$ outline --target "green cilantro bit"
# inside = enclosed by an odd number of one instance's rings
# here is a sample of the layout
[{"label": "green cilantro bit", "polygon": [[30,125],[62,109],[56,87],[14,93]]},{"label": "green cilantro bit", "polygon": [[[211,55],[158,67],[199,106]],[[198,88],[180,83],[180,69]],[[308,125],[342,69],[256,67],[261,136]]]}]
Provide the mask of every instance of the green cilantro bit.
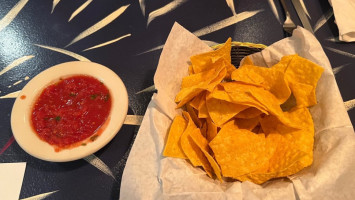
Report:
[{"label": "green cilantro bit", "polygon": [[69,94],[72,98],[73,97],[77,96],[77,93],[72,92]]},{"label": "green cilantro bit", "polygon": [[96,94],[94,94],[89,97],[93,100],[97,98],[95,97],[99,96]]},{"label": "green cilantro bit", "polygon": [[55,119],[57,122],[61,120],[61,117],[60,116],[56,116]]},{"label": "green cilantro bit", "polygon": [[104,97],[104,101],[108,101],[110,97],[109,93],[108,95],[107,93]]}]

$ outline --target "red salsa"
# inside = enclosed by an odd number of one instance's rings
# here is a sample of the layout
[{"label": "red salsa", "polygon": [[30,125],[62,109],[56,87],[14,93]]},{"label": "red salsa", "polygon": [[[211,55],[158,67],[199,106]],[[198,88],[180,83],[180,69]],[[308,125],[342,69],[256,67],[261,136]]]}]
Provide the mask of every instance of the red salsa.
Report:
[{"label": "red salsa", "polygon": [[34,130],[41,139],[55,147],[57,151],[82,144],[85,145],[84,140],[95,140],[99,133],[99,130],[108,119],[111,107],[111,102],[110,93],[107,87],[101,82],[95,78],[83,75],[76,75],[61,80],[45,88],[35,102],[31,114],[31,119]]}]

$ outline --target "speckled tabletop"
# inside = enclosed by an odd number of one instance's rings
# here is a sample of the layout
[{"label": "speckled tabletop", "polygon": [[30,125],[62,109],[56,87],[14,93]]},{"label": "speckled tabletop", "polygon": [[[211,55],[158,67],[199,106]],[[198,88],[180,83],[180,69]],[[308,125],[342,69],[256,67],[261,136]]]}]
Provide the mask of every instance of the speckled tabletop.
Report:
[{"label": "speckled tabletop", "polygon": [[[129,115],[143,116],[153,93],[151,90],[139,92],[153,85],[153,78],[162,48],[175,21],[210,44],[223,43],[229,36],[235,41],[258,43],[269,45],[285,37],[282,26],[285,16],[279,1],[275,0],[263,1],[219,1],[207,0],[203,2],[194,0],[155,1],[147,0],[132,1],[94,0],[63,1],[57,0],[49,1],[27,0],[0,0],[0,151],[0,163],[27,162],[26,169],[19,198],[23,199],[38,196],[34,199],[118,199],[122,172],[132,144],[139,129],[138,125],[125,124],[111,142],[93,155],[80,160],[63,163],[55,163],[40,160],[31,156],[21,149],[14,139],[10,123],[11,110],[18,93],[31,79],[45,69],[60,63],[77,60],[88,60],[107,66],[120,76],[127,88],[129,99]],[[329,1],[317,1],[303,1],[315,34],[321,44],[331,63],[342,96],[352,122],[355,122],[355,112],[353,108],[355,103],[355,65],[355,43],[338,42],[338,30]],[[301,23],[289,0],[287,2],[291,8],[291,16],[297,24]]]}]

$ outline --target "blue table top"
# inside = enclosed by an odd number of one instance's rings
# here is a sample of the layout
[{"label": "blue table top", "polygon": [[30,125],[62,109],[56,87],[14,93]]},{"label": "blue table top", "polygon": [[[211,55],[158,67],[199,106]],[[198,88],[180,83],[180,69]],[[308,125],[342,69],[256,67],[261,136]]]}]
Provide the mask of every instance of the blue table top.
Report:
[{"label": "blue table top", "polygon": [[[125,125],[111,142],[93,155],[81,160],[64,163],[53,163],[40,160],[29,155],[21,149],[13,138],[10,122],[11,110],[15,100],[13,93],[21,90],[31,79],[42,71],[57,64],[78,59],[73,53],[94,62],[107,66],[120,76],[127,88],[129,99],[129,115],[144,115],[153,92],[138,92],[153,85],[153,77],[158,63],[161,50],[174,22],[178,22],[193,33],[216,23],[222,24],[221,29],[212,29],[210,33],[204,33],[198,38],[216,43],[223,43],[229,36],[235,41],[258,43],[269,45],[285,37],[282,26],[285,16],[279,1],[253,1],[241,0],[233,2],[236,14],[248,16],[244,20],[226,25],[224,20],[233,17],[233,9],[226,3],[232,1],[217,1],[207,0],[203,2],[190,0],[162,1],[141,0],[137,1],[115,1],[111,0],[99,1],[86,0],[70,1],[59,0],[49,1],[0,0],[0,109],[0,163],[26,162],[27,165],[20,195],[21,199],[52,192],[50,195],[43,195],[47,199],[119,199],[121,177],[129,152],[139,128],[137,125]],[[304,1],[316,36],[328,57],[334,70],[336,80],[352,121],[355,122],[355,109],[351,109],[355,98],[355,81],[352,74],[355,74],[355,43],[346,43],[337,41],[338,31],[329,1]],[[292,6],[291,15],[297,24],[301,24]],[[21,63],[7,71],[5,67],[15,62]],[[8,24],[1,23],[1,19],[8,19],[15,16]],[[101,170],[92,160],[99,162],[106,168]],[[326,18],[322,26],[318,26],[322,18]],[[88,33],[86,37],[81,37],[83,32]],[[100,23],[101,20],[110,23]]]}]

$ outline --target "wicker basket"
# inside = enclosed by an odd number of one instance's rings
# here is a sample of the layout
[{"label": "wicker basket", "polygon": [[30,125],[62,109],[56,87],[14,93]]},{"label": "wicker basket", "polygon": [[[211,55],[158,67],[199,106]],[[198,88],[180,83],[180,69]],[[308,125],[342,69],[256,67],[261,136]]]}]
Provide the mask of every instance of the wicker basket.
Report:
[{"label": "wicker basket", "polygon": [[[232,42],[231,55],[231,60],[232,64],[236,67],[239,67],[240,62],[244,57],[254,53],[259,52],[268,46],[261,44],[248,43],[238,42],[233,41],[235,42]],[[222,44],[220,44],[213,47],[215,49],[219,48]]]}]

